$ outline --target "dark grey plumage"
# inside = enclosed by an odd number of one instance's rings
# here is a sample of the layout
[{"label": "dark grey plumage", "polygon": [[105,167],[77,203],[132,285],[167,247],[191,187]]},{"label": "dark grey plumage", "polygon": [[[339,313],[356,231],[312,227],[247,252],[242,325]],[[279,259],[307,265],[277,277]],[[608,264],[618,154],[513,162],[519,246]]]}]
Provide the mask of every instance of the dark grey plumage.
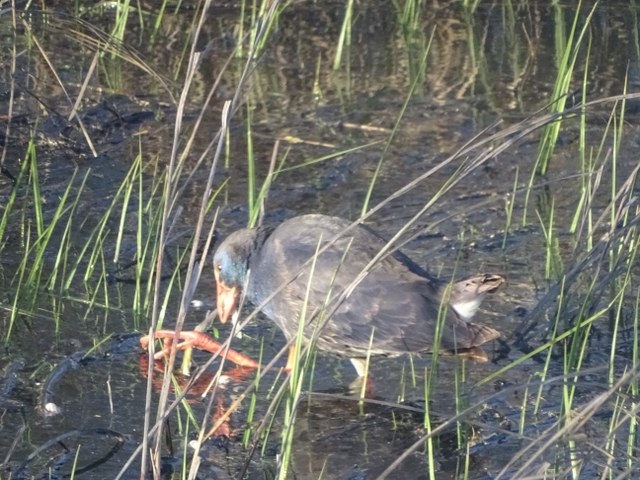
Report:
[{"label": "dark grey plumage", "polygon": [[[303,215],[286,221],[274,228],[243,229],[232,234],[219,246],[214,258],[218,281],[229,287],[242,287],[249,271],[249,277],[246,296],[255,306],[263,304],[278,288],[282,289],[263,306],[264,313],[278,325],[288,339],[296,336],[301,314],[305,313],[304,339],[309,340],[318,327],[317,346],[321,349],[352,358],[361,358],[367,355],[372,335],[371,353],[388,355],[432,351],[439,318],[441,318],[440,349],[451,351],[476,347],[500,336],[499,332],[487,326],[469,322],[486,293],[495,291],[505,280],[497,275],[479,275],[452,286],[449,306],[444,314],[441,305],[447,284],[431,277],[403,254],[397,252],[376,262],[366,275],[359,277],[386,242],[365,227],[357,226],[341,237],[350,222],[340,218],[321,215]],[[335,242],[313,260],[318,249],[336,238]]]}]

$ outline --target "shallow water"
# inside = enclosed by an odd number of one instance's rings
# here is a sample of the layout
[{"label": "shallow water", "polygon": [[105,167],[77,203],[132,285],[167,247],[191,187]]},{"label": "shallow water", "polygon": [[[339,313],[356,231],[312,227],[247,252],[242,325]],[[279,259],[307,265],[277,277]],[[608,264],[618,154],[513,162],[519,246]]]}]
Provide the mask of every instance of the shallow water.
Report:
[{"label": "shallow water", "polygon": [[[229,179],[215,205],[221,209],[217,225],[219,238],[247,224],[247,121],[250,113],[258,179],[264,179],[276,139],[280,139],[279,154],[288,149],[285,169],[362,144],[380,143],[312,165],[280,172],[270,188],[264,222],[271,223],[310,211],[357,219],[379,159],[385,157],[370,201],[373,206],[442,162],[478,134],[481,138],[536,114],[551,101],[562,30],[567,35],[576,10],[533,2],[520,4],[484,2],[470,15],[456,2],[433,2],[424,7],[417,23],[402,27],[399,14],[387,1],[356,5],[351,45],[339,71],[331,70],[344,9],[343,3],[296,2],[284,11],[246,91],[246,104],[231,122],[228,165],[218,171],[216,186]],[[458,359],[442,358],[429,398],[434,425],[465,408],[454,403],[456,387],[463,404],[476,406],[459,427],[448,427],[435,438],[436,478],[492,478],[560,418],[561,383],[546,387],[539,412],[531,413],[537,388],[526,383],[539,379],[547,356],[527,360],[477,389],[476,383],[547,340],[555,311],[545,295],[559,279],[545,280],[545,229],[552,210],[558,242],[557,251],[566,271],[578,263],[572,255],[575,237],[569,232],[581,186],[579,122],[564,123],[547,178],[538,180],[525,208],[526,191],[540,139],[535,132],[477,168],[427,210],[410,231],[417,235],[402,250],[419,264],[440,277],[496,271],[509,279],[506,287],[486,301],[477,319],[502,331],[506,352],[498,342],[488,349],[492,362],[465,365]],[[111,264],[116,247],[111,236],[101,260],[110,274],[109,284],[99,283],[97,274],[75,278],[68,291],[44,288],[44,281],[28,291],[17,276],[23,252],[34,244],[37,226],[31,186],[18,191],[19,209],[12,211],[0,258],[0,327],[7,341],[0,355],[0,458],[8,460],[0,478],[60,478],[70,470],[79,443],[79,466],[90,466],[81,478],[113,478],[142,440],[146,366],[134,347],[118,350],[111,342],[90,354],[92,359],[68,369],[48,394],[62,412],[48,416],[43,410],[43,384],[54,367],[74,353],[87,351],[107,336],[147,330],[150,315],[133,309],[135,271],[129,265],[139,227],[134,212],[126,219],[120,264]],[[149,25],[130,24],[126,42],[156,75],[118,58],[101,57],[80,109],[96,158],[76,122],[67,120],[71,106],[32,39],[36,38],[74,99],[84,80],[96,50],[77,32],[98,36],[80,20],[108,31],[114,18],[111,9],[72,11],[62,2],[43,13],[23,12],[15,32],[16,61],[14,118],[6,143],[6,173],[0,180],[0,205],[6,206],[32,131],[36,131],[37,159],[45,225],[49,223],[74,171],[76,189],[86,174],[66,265],[72,265],[139,153],[148,164],[144,188],[152,185],[154,168],[163,171],[169,159],[176,107],[167,90],[177,97],[180,83],[172,80],[192,21],[193,11],[168,12],[154,41],[150,41]],[[348,361],[319,353],[310,390],[324,395],[305,395],[299,407],[292,449],[291,478],[375,478],[427,431],[423,423],[425,368],[431,373],[431,358],[373,359],[371,373],[378,403],[361,408],[344,398],[355,375]],[[633,5],[609,2],[595,11],[590,30],[592,44],[588,64],[582,48],[574,81],[578,93],[586,69],[589,100],[623,93],[626,74],[631,92],[638,86],[638,53],[634,47],[637,13]],[[207,445],[200,469],[202,478],[236,478],[248,461],[247,478],[266,478],[277,470],[284,411],[276,412],[271,434],[251,458],[241,441],[249,410],[248,399],[232,417],[230,441]],[[208,48],[187,103],[186,124],[191,128],[211,82],[232,50],[240,9],[213,7],[200,42]],[[435,195],[461,164],[460,157],[418,183],[411,191],[387,204],[368,222],[379,234],[390,238]],[[599,478],[604,459],[591,451],[591,443],[602,446],[612,408],[609,404],[558,451],[579,456],[582,478]],[[232,347],[250,356],[271,359],[285,343],[282,335],[266,318],[258,317]],[[190,168],[220,125],[221,102],[232,95],[245,60],[233,60],[185,165]],[[638,163],[637,105],[629,103],[616,162],[616,188]],[[193,434],[183,410],[169,421],[170,439],[163,446],[167,471],[180,471],[182,454]],[[607,367],[611,339],[607,317],[595,322],[584,368]],[[180,234],[191,231],[207,175],[200,174],[179,199],[184,210],[176,230]],[[590,107],[585,144],[590,156],[599,150],[613,104]],[[213,275],[207,267],[195,294],[206,306],[189,311],[186,328],[197,326],[214,300]],[[428,461],[422,444],[389,478],[428,478]],[[607,387],[606,371],[596,370],[579,384],[576,405],[584,405]],[[4,85],[9,85],[13,28],[9,14],[1,16]],[[264,419],[276,373],[269,373],[258,389],[254,422]],[[565,478],[561,454],[536,457],[532,469]],[[611,164],[606,164],[593,206],[599,215],[610,200]],[[622,332],[615,361],[616,375],[631,363],[631,336]],[[218,398],[226,407],[248,386],[252,376],[232,381]],[[568,326],[586,290],[576,283],[566,309]],[[564,374],[561,351],[549,361],[548,377]],[[44,252],[45,280],[56,267],[56,248]],[[518,187],[508,235],[506,199]],[[204,403],[194,396],[188,398],[196,418],[202,419]],[[522,326],[531,324],[526,345],[515,343]],[[139,477],[138,456],[123,478]],[[416,77],[418,88],[403,112],[408,90]],[[65,433],[70,436],[40,452],[39,447]],[[425,71],[418,65],[433,34]],[[176,234],[174,257],[187,240]],[[120,211],[106,225],[117,232]],[[166,318],[177,315],[178,292]],[[527,412],[523,435],[518,435],[522,411]],[[397,122],[397,131],[386,152],[385,143]],[[514,465],[499,478],[516,478]],[[2,112],[8,112],[9,96],[1,97]],[[624,306],[633,320],[632,299]],[[195,361],[203,364],[209,356],[199,353]],[[602,151],[614,143],[609,132]],[[222,339],[230,332],[219,326]],[[584,21],[590,5],[579,16]]]}]

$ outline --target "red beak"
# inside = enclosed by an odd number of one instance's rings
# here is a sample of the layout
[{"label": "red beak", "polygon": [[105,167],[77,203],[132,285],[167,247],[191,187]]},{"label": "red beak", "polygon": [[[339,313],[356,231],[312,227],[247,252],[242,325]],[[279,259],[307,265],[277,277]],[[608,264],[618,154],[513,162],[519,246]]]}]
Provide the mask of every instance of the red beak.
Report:
[{"label": "red beak", "polygon": [[217,309],[220,320],[223,324],[229,319],[236,307],[239,294],[239,289],[235,287],[230,288],[223,284],[218,278],[216,282],[217,298]]}]

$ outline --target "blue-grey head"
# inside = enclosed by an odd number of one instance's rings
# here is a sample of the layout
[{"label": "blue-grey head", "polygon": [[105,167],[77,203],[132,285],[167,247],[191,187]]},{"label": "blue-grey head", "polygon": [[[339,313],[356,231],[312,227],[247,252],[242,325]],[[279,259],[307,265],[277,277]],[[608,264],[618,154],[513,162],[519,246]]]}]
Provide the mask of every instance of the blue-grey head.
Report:
[{"label": "blue-grey head", "polygon": [[256,243],[260,229],[242,229],[231,234],[219,245],[214,256],[214,272],[216,283],[217,307],[220,320],[223,324],[229,319],[236,307],[248,274],[251,259],[261,245]]}]

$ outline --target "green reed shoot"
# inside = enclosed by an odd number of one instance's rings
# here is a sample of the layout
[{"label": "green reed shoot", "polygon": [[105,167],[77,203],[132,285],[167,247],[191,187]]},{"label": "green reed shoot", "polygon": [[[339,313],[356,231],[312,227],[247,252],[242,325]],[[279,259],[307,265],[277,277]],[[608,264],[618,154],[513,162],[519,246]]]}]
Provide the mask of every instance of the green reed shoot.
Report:
[{"label": "green reed shoot", "polygon": [[[518,432],[520,436],[524,435],[526,424],[527,426],[527,414],[528,410],[527,408],[529,397],[529,383],[531,383],[531,377],[529,377],[529,382],[525,384],[525,388],[522,396],[522,400],[520,406],[520,414],[518,426]],[[544,380],[540,382],[539,388],[541,392],[544,385]]]},{"label": "green reed shoot", "polygon": [[[98,300],[98,296],[100,292],[105,292],[108,296],[107,281],[106,271],[107,270],[103,269],[97,280],[92,287],[92,291],[90,293],[91,297],[90,298],[88,307],[85,313],[85,319],[86,319],[94,307],[94,306],[99,305]],[[105,265],[103,245],[104,241],[104,238],[99,238],[97,242],[99,248],[97,251],[101,253],[98,256],[102,265]]]},{"label": "green reed shoot", "polygon": [[[131,10],[130,0],[117,0],[115,3],[115,19],[114,26],[111,33],[112,37],[122,43],[124,39],[127,29],[128,16]],[[115,54],[111,55],[115,58]]]},{"label": "green reed shoot", "polygon": [[[393,1],[393,4],[398,16],[398,21],[403,31],[405,38],[411,38],[413,33],[420,28],[422,20],[422,14],[424,7],[424,0],[407,0],[401,6],[397,1]],[[413,42],[406,42],[406,49],[409,50],[410,44]]]},{"label": "green reed shoot", "polygon": [[11,215],[16,204],[16,199],[25,177],[26,177],[28,172],[30,163],[26,161],[23,161],[17,178],[15,184],[14,184],[8,199],[3,211],[2,217],[0,220],[0,253],[4,249],[3,240]]},{"label": "green reed shoot", "polygon": [[506,244],[510,228],[511,228],[513,215],[513,209],[516,202],[516,196],[518,188],[518,183],[519,167],[516,167],[513,188],[511,194],[505,197],[506,224],[504,230],[502,245],[503,251],[506,247]]},{"label": "green reed shoot", "polygon": [[78,469],[78,461],[80,454],[81,449],[81,445],[79,444],[76,449],[73,462],[72,465],[71,472],[69,475],[70,480],[74,480]]},{"label": "green reed shoot", "polygon": [[[158,237],[157,233],[160,229],[162,217],[162,211],[159,209],[154,210],[150,207],[144,209],[149,219],[147,227],[149,232],[156,232],[154,235],[146,234],[146,240],[137,264],[137,282],[136,295],[134,303],[137,311],[148,312],[152,303],[154,284],[154,280],[153,275],[149,274],[147,280],[144,292],[144,296],[142,296],[143,291],[138,286],[143,278],[142,274],[145,270],[146,265],[149,272],[152,271],[152,266],[156,264],[158,253]],[[163,181],[160,178],[158,182]]]},{"label": "green reed shoot", "polygon": [[404,51],[407,57],[408,71],[408,83],[417,85],[416,92],[422,93],[426,75],[426,63],[422,59],[424,52],[428,51],[431,40],[426,37],[426,32],[423,24],[424,2],[421,0],[408,0],[401,6],[394,2],[394,6],[397,12],[397,22],[399,26],[401,36],[404,42]]},{"label": "green reed shoot", "polygon": [[[544,391],[545,382],[548,377],[550,367],[553,355],[553,347],[557,342],[557,337],[561,320],[561,314],[564,310],[565,298],[565,286],[566,276],[562,276],[561,283],[560,293],[557,298],[556,314],[550,337],[550,347],[547,351],[544,365],[541,370],[536,373],[540,379],[538,390],[534,404],[533,414],[536,415],[541,407]],[[523,434],[523,429],[524,425],[521,425],[520,433]]]},{"label": "green reed shoot", "polygon": [[350,49],[351,41],[351,27],[353,15],[354,1],[352,0],[347,0],[347,3],[345,7],[345,12],[339,37],[333,64],[333,70],[338,71],[342,63],[342,58],[346,50]]},{"label": "green reed shoot", "polygon": [[[617,454],[617,447],[620,441],[617,437],[623,433],[619,431],[619,425],[626,423],[626,419],[623,418],[626,414],[625,410],[627,409],[626,402],[626,398],[618,394],[615,398],[608,424],[608,431],[601,448],[608,453],[610,458],[616,458]],[[614,472],[615,467],[612,463],[608,463],[603,470],[603,474],[608,472],[611,476]]]},{"label": "green reed shoot", "polygon": [[289,148],[285,153],[278,166],[276,171],[282,173],[305,168],[334,159],[343,157],[351,153],[354,153],[380,144],[382,141],[376,141],[364,144],[335,151],[322,156],[284,167],[284,163],[289,153]]},{"label": "green reed shoot", "polygon": [[411,384],[413,388],[417,388],[417,379],[418,377],[416,369],[414,363],[414,357],[413,355],[409,355],[408,360],[409,360],[410,374]]},{"label": "green reed shoot", "polygon": [[[91,171],[88,169],[81,183],[77,190],[75,198],[71,205],[66,223],[52,270],[52,272],[47,283],[47,289],[54,289],[59,275],[64,278],[66,269],[70,262],[69,254],[72,249],[71,241],[73,234],[73,222],[76,217],[77,206],[84,191],[85,185]],[[75,171],[69,183],[69,188],[72,184],[75,177]],[[68,187],[67,192],[70,191]]]},{"label": "green reed shoot", "polygon": [[436,464],[435,457],[435,450],[432,433],[432,422],[430,410],[429,400],[431,397],[431,390],[432,380],[427,367],[424,370],[424,389],[425,401],[424,424],[424,428],[426,429],[428,436],[426,443],[427,449],[428,471],[430,480],[436,480],[435,466]]},{"label": "green reed shoot", "polygon": [[369,371],[371,355],[371,352],[375,334],[375,328],[372,328],[368,347],[365,361],[364,374],[362,378],[362,382],[360,390],[359,401],[361,410],[365,402],[363,402],[366,397],[367,393],[367,386],[369,375]]},{"label": "green reed shoot", "polygon": [[[240,12],[235,32],[235,37],[240,40],[235,51],[235,56],[238,58],[244,58],[244,44],[243,40],[245,36],[244,31],[244,27],[246,19],[247,0],[240,0]],[[251,9],[255,10],[255,0],[253,0]],[[225,166],[229,166],[226,163]]]},{"label": "green reed shoot", "polygon": [[[191,452],[191,447],[190,442],[184,441],[182,448],[182,454],[181,458],[182,464],[182,470],[183,474],[182,478],[184,479],[185,475],[189,470],[189,460]],[[190,424],[188,421],[185,426],[183,438],[187,439],[190,438]]]},{"label": "green reed shoot", "polygon": [[[137,230],[135,238],[136,244],[136,265],[135,284],[136,282],[133,304],[133,309],[136,313],[141,311],[142,303],[141,294],[142,296],[142,277],[144,269],[144,261],[147,257],[148,249],[143,247],[144,240],[143,237],[144,199],[144,186],[142,170],[138,176],[137,185],[138,189],[137,193],[138,197],[137,222]],[[151,234],[146,237],[147,242],[151,242]],[[153,247],[151,251],[157,251]]]},{"label": "green reed shoot", "polygon": [[406,395],[406,363],[403,363],[401,369],[399,379],[399,392],[395,403],[401,403],[405,401]]},{"label": "green reed shoot", "polygon": [[[261,370],[260,366],[256,372],[254,384],[254,388],[251,393],[250,402],[247,413],[247,417],[246,421],[247,427],[244,431],[243,434],[242,444],[245,449],[249,447],[249,443],[253,433],[253,429],[251,425],[254,419],[256,412],[256,407],[258,400],[258,394],[261,376]],[[262,339],[260,346],[260,350],[258,360],[258,362],[261,366],[264,352],[264,339]]]},{"label": "green reed shoot", "polygon": [[277,1],[273,1],[263,0],[260,5],[260,9],[256,9],[255,0],[252,10],[252,26],[250,34],[251,55],[254,60],[258,58],[262,53],[267,44],[267,40],[270,38],[269,34],[271,30],[278,21],[279,16],[286,7],[286,4],[282,5]]},{"label": "green reed shoot", "polygon": [[33,196],[34,208],[36,215],[37,237],[32,248],[34,251],[29,250],[25,251],[25,257],[34,252],[34,256],[29,274],[26,280],[31,288],[38,288],[44,265],[44,256],[47,251],[54,232],[57,228],[58,224],[67,213],[74,210],[75,204],[67,208],[67,201],[74,183],[75,175],[75,171],[59,201],[57,207],[53,214],[49,224],[45,226],[42,206],[45,202],[45,199],[41,197],[40,192],[38,170],[34,150],[30,156],[31,168],[31,178],[33,189]]},{"label": "green reed shoot", "polygon": [[[22,297],[22,290],[27,288],[23,280],[26,274],[28,256],[24,254],[17,270],[18,280],[19,281],[15,282],[17,286],[14,294],[7,331],[5,337],[5,342],[9,341],[16,319],[21,311],[19,303]],[[25,248],[27,252],[29,249],[31,237],[30,235],[31,225],[30,223],[26,225]]]},{"label": "green reed shoot", "polygon": [[[586,225],[587,231],[587,249],[591,250],[593,246],[592,230],[593,224],[592,212],[590,206],[593,199],[593,193],[597,186],[592,183],[592,178],[594,182],[598,182],[599,176],[594,177],[593,166],[593,159],[591,155],[586,159],[586,155],[581,155],[581,179],[580,197],[577,202],[576,209],[568,232],[574,234],[577,232],[580,225]],[[582,125],[580,131],[583,132]]]},{"label": "green reed shoot", "polygon": [[[586,145],[587,135],[587,127],[586,123],[587,117],[587,113],[585,104],[587,100],[587,94],[589,65],[590,55],[586,55],[581,93],[583,100],[579,119],[580,123],[579,134],[579,144],[578,149],[580,157],[581,172],[584,174],[581,177],[581,194],[577,204],[574,219],[569,230],[570,233],[575,233],[578,219],[587,199],[589,198],[590,175],[593,168],[593,164],[591,156],[587,160],[587,149]],[[588,51],[591,52],[592,36],[589,36],[589,40]]]},{"label": "green reed shoot", "polygon": [[559,252],[559,244],[557,236],[554,233],[554,201],[552,200],[547,220],[548,224],[545,225],[544,220],[541,216],[540,212],[536,210],[540,224],[545,240],[546,249],[545,276],[546,279],[558,279],[562,275],[563,269],[561,256]]},{"label": "green reed shoot", "polygon": [[[78,265],[84,260],[84,256],[88,251],[93,238],[106,238],[109,232],[109,221],[116,211],[117,205],[122,202],[135,179],[136,172],[138,172],[140,159],[136,158],[125,178],[116,192],[111,203],[91,233],[88,241],[82,251],[76,263]],[[91,249],[87,262],[87,266],[83,280],[86,283],[93,274],[97,258],[100,254],[100,250],[95,247],[97,243],[93,242],[94,248]],[[72,282],[73,277],[68,277],[66,283],[68,286]],[[122,209],[126,210],[128,206],[123,203]],[[74,275],[77,269],[72,269]]]},{"label": "green reed shoot", "polygon": [[29,182],[31,183],[36,227],[36,233],[39,238],[43,235],[44,227],[44,223],[42,207],[45,202],[40,193],[40,185],[35,142],[32,137],[29,142],[24,162],[29,163]]},{"label": "green reed shoot", "polygon": [[[121,245],[124,234],[127,217],[127,214],[130,203],[131,195],[134,187],[137,183],[135,178],[140,178],[139,176],[142,163],[142,156],[140,152],[136,157],[133,163],[130,175],[125,182],[122,197],[122,207],[120,217],[119,227],[116,236],[115,248],[113,262],[116,263],[119,261]],[[140,216],[137,221],[141,221]],[[138,255],[140,252],[138,249]]]},{"label": "green reed shoot", "polygon": [[[295,420],[298,402],[301,396],[302,382],[300,381],[294,382],[290,380],[290,393],[285,404],[284,422],[282,434],[282,443],[280,467],[278,473],[278,478],[282,480],[286,479],[289,469],[289,465],[291,460]],[[304,374],[304,369],[294,366],[294,370],[299,380]]]},{"label": "green reed shoot", "polygon": [[623,310],[626,305],[625,291],[632,285],[632,278],[633,272],[636,268],[636,259],[638,251],[637,242],[637,238],[633,249],[630,253],[630,258],[627,264],[627,268],[625,276],[620,285],[616,286],[617,291],[623,293],[616,296],[615,308],[612,308],[613,315],[613,320],[610,326],[611,343],[609,355],[609,364],[608,379],[609,385],[613,385],[616,379],[616,371],[617,343],[619,340],[619,333],[623,326]]},{"label": "green reed shoot", "polygon": [[[462,410],[463,410],[461,393],[462,391],[462,385],[457,367],[454,371],[454,399],[456,415],[459,415]],[[465,435],[463,435],[462,426],[461,422],[456,422],[456,430],[457,442],[458,450],[461,451],[465,443],[464,439]],[[464,366],[464,362],[464,361],[460,363]]]},{"label": "green reed shoot", "polygon": [[[256,178],[255,159],[254,154],[252,132],[252,106],[249,101],[246,106],[246,118],[245,127],[247,131],[246,135],[247,151],[247,164],[248,168],[247,179],[247,199],[248,209],[250,213],[250,218],[257,218],[257,211],[260,209],[255,200]],[[249,226],[255,226],[250,223]]]},{"label": "green reed shoot", "polygon": [[[639,371],[639,344],[640,338],[639,334],[640,316],[640,289],[636,287],[636,296],[634,306],[633,329],[632,365],[629,367],[634,371]],[[629,422],[629,429],[627,441],[627,467],[630,469],[634,467],[634,453],[638,440],[638,419],[636,415],[630,415]],[[636,412],[640,403],[638,400],[640,391],[637,378],[634,378],[630,383],[630,393],[632,398],[630,402],[629,411]]]},{"label": "green reed shoot", "polygon": [[462,3],[465,9],[470,13],[474,13],[478,5],[480,0],[462,0]]},{"label": "green reed shoot", "polygon": [[[154,24],[153,31],[150,37],[151,43],[155,43],[155,38],[159,31],[162,25],[162,23],[167,6],[169,0],[163,0],[160,5],[160,6],[156,15],[156,19]],[[143,17],[140,14],[141,21],[141,25]]]}]

